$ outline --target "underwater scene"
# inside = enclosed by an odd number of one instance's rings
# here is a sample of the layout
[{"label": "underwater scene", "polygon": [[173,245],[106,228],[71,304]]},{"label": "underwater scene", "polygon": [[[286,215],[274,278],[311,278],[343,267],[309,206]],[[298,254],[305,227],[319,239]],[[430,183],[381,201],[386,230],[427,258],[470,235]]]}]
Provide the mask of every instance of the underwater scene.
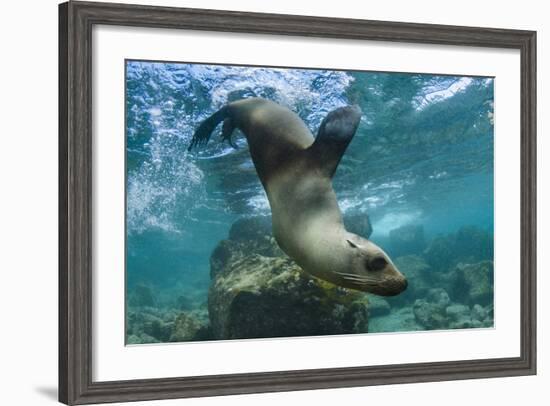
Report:
[{"label": "underwater scene", "polygon": [[126,60],[126,156],[126,345],[134,344],[367,333],[385,333],[494,327],[493,208],[494,78],[429,74],[283,68]]}]

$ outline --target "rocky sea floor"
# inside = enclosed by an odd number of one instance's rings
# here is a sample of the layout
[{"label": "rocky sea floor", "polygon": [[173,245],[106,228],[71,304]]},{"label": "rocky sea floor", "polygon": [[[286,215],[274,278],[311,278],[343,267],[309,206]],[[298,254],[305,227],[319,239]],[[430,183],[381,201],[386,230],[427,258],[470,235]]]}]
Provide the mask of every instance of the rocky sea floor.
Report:
[{"label": "rocky sea floor", "polygon": [[[270,219],[265,216],[238,220],[233,224],[227,239],[220,241],[210,257],[210,285],[206,301],[204,292],[181,285],[162,291],[153,286],[141,284],[129,288],[126,321],[127,344],[136,344],[269,337],[281,337],[473,328],[493,327],[493,254],[492,235],[476,227],[463,227],[456,232],[425,241],[422,226],[406,226],[391,231],[385,246],[397,266],[409,280],[407,291],[395,297],[381,297],[339,287],[306,274],[280,250],[271,234]],[[348,219],[349,224],[359,225],[362,229],[353,231],[368,236],[372,232],[369,221],[358,222]]]}]

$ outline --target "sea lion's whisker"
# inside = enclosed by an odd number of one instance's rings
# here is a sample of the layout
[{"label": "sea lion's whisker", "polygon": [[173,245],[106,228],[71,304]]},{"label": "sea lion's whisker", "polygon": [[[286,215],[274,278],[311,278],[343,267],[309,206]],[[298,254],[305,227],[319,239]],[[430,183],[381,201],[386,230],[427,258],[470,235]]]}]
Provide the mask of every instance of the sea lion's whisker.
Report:
[{"label": "sea lion's whisker", "polygon": [[371,284],[376,284],[377,282],[378,281],[368,279],[354,278],[344,277],[345,280],[351,281],[357,283],[366,284],[370,283]]},{"label": "sea lion's whisker", "polygon": [[378,280],[373,278],[365,276],[353,274],[337,272],[334,272],[337,274],[343,277],[344,279],[353,280],[364,282],[375,282]]},{"label": "sea lion's whisker", "polygon": [[357,285],[364,286],[376,286],[377,284],[377,282],[373,280],[367,280],[354,278],[344,277],[343,279]]},{"label": "sea lion's whisker", "polygon": [[358,278],[362,277],[362,276],[355,274],[339,272],[333,272],[336,274],[340,275],[344,277],[349,277]]}]

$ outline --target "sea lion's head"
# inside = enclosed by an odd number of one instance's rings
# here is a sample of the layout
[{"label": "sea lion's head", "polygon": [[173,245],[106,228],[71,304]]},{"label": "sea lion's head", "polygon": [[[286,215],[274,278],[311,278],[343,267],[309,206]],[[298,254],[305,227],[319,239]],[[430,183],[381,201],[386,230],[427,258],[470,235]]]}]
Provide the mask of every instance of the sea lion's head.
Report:
[{"label": "sea lion's head", "polygon": [[373,242],[351,233],[347,233],[347,237],[344,243],[349,260],[348,265],[348,270],[344,272],[336,272],[341,278],[339,282],[346,287],[383,296],[393,296],[398,294],[405,290],[407,286],[407,280],[403,274],[399,271],[385,252]]}]

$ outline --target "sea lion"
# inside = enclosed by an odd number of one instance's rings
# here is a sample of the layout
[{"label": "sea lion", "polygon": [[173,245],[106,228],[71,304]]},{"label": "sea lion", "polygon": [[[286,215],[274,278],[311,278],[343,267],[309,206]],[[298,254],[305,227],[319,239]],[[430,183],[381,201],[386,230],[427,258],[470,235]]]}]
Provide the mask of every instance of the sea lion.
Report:
[{"label": "sea lion", "polygon": [[355,133],[361,118],[361,110],[355,106],[341,107],[329,113],[322,121],[316,139],[300,118],[291,111],[271,101],[259,98],[248,98],[227,104],[200,124],[192,139],[189,150],[206,144],[217,125],[223,121],[222,138],[236,148],[231,138],[234,128],[240,129],[246,137],[253,162],[260,180],[266,192],[271,207],[273,234],[281,249],[308,273],[340,286],[386,296],[397,295],[407,287],[407,280],[397,269],[385,252],[372,242],[346,230],[332,185],[332,177],[342,156]]}]

